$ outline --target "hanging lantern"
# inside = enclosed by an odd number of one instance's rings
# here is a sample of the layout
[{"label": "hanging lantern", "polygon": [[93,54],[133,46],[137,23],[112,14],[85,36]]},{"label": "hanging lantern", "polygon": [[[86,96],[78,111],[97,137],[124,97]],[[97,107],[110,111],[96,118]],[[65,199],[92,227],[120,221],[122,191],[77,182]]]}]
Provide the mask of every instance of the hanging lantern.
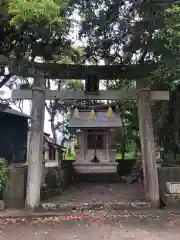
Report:
[{"label": "hanging lantern", "polygon": [[107,112],[107,117],[110,118],[108,117],[113,117],[114,114],[113,113],[112,107],[110,105]]},{"label": "hanging lantern", "polygon": [[78,108],[76,108],[74,109],[73,118],[80,118],[79,112]]},{"label": "hanging lantern", "polygon": [[94,110],[95,109],[91,110],[90,115],[90,120],[96,120],[96,115]]}]

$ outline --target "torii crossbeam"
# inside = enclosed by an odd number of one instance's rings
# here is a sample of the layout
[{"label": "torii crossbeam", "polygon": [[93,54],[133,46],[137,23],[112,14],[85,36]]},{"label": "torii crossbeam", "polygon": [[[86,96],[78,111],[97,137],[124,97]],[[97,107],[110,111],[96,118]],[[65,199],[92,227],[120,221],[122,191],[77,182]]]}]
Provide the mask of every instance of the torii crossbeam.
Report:
[{"label": "torii crossbeam", "polygon": [[[129,91],[117,90],[101,90],[96,94],[88,94],[81,90],[62,90],[58,91],[52,90],[44,90],[45,94],[45,99],[48,100],[58,99],[61,100],[112,100],[137,100],[138,98],[138,91],[136,90]],[[27,99],[31,100],[33,95],[33,90],[31,89],[27,90],[23,90],[17,89],[12,91],[12,98],[15,99]],[[151,100],[155,101],[158,100],[169,100],[169,91],[150,91],[150,96]]]},{"label": "torii crossbeam", "polygon": [[99,79],[107,80],[120,79],[125,79],[129,80],[136,79],[142,79],[147,77],[148,75],[159,67],[159,65],[154,63],[141,65],[141,64],[126,65],[120,64],[122,65],[107,65],[109,66],[101,65],[90,65],[70,64],[50,63],[46,63],[32,62],[25,60],[18,61],[14,58],[8,58],[0,54],[0,66],[7,66],[9,70],[11,75],[14,75],[24,77],[31,77],[36,78],[37,76],[41,76],[50,79],[64,79],[62,80],[71,79],[85,79],[88,74],[98,75]]}]

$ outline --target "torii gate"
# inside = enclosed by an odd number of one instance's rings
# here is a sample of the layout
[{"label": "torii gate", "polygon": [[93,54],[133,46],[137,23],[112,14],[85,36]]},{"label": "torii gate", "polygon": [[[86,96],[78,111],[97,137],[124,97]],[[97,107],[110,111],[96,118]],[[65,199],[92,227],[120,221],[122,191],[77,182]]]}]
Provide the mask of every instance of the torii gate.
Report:
[{"label": "torii gate", "polygon": [[[39,204],[40,198],[41,175],[43,152],[43,138],[42,134],[44,125],[45,100],[57,99],[70,100],[76,99],[79,100],[137,100],[141,145],[144,179],[145,196],[147,200],[150,200],[153,207],[159,207],[159,188],[158,179],[155,156],[155,152],[153,128],[151,110],[151,101],[162,100],[169,100],[169,91],[150,91],[150,89],[142,88],[142,80],[152,71],[158,67],[154,64],[144,65],[121,66],[123,65],[104,66],[90,65],[86,66],[82,65],[49,64],[24,62],[13,64],[17,61],[1,57],[0,60],[1,65],[8,66],[12,75],[31,77],[35,79],[33,88],[24,90],[17,89],[12,92],[12,99],[32,99],[31,127],[29,152],[28,161],[28,173],[27,186],[26,207],[33,208]],[[137,79],[137,89],[134,91],[125,91],[109,90],[99,91],[98,94],[89,94],[83,91],[77,90],[67,90],[55,91],[46,89],[46,78],[55,79],[84,79],[89,74],[93,74],[104,80],[121,79]]]}]

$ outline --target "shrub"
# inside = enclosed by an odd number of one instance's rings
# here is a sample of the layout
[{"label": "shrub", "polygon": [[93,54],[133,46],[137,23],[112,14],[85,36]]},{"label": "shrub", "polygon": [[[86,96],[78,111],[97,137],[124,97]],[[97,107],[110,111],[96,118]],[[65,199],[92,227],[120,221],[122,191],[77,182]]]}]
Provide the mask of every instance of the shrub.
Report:
[{"label": "shrub", "polygon": [[8,166],[6,160],[2,158],[0,158],[0,191],[2,191],[5,187],[8,181]]}]

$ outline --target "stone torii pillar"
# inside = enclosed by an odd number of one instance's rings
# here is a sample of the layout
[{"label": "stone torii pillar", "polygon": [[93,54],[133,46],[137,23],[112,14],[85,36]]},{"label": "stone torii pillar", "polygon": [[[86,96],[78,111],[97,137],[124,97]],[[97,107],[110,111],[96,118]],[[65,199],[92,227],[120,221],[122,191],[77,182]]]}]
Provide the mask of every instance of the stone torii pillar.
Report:
[{"label": "stone torii pillar", "polygon": [[142,158],[144,177],[144,184],[146,199],[150,200],[152,207],[159,207],[160,202],[158,177],[156,163],[155,147],[154,140],[153,125],[152,121],[151,104],[150,90],[148,89],[140,89],[138,95],[138,110],[139,120],[140,136],[141,144]]},{"label": "stone torii pillar", "polygon": [[34,79],[34,84],[32,90],[32,102],[31,123],[31,127],[29,143],[28,164],[27,184],[26,201],[26,207],[28,208],[32,208],[36,207],[39,203],[40,199],[41,177],[42,172],[43,150],[43,139],[44,125],[45,103],[45,84],[46,82],[44,77],[40,76],[41,77]]}]

